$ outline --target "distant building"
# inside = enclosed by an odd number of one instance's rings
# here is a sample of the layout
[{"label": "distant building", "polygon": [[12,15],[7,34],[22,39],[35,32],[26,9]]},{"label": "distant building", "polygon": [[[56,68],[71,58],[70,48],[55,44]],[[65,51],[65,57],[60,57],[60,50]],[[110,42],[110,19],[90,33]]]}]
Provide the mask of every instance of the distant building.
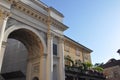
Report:
[{"label": "distant building", "polygon": [[[83,69],[83,65],[81,64],[86,63],[91,63],[91,54],[92,50],[75,41],[70,38],[66,36],[64,36],[64,54],[65,58],[68,58],[70,59],[68,60],[65,59],[65,80],[105,80],[105,75],[104,77],[103,73],[98,72],[93,70]],[[81,65],[81,69],[80,67]]]},{"label": "distant building", "polygon": [[112,59],[110,59],[107,63],[102,66],[104,68],[104,72],[102,72],[106,75],[107,79],[108,80],[120,80],[120,60]]},{"label": "distant building", "polygon": [[92,50],[86,47],[72,39],[66,36],[65,35],[64,42],[64,54],[65,56],[69,55],[72,59],[73,61],[80,60],[82,62],[90,62],[91,64],[91,54]]}]

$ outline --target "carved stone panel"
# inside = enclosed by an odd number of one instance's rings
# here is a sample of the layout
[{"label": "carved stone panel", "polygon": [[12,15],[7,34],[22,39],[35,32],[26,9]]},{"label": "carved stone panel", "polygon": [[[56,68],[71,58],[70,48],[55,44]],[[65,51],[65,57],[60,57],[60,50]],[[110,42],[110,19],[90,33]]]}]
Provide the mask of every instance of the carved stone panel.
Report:
[{"label": "carved stone panel", "polygon": [[40,63],[36,63],[34,64],[33,65],[32,70],[32,74],[40,73],[39,72]]}]

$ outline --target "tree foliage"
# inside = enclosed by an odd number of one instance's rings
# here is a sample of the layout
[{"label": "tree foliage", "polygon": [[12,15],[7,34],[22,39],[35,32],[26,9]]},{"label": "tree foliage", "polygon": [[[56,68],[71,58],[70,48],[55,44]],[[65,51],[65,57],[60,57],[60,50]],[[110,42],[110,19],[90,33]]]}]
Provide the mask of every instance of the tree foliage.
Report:
[{"label": "tree foliage", "polygon": [[101,66],[105,63],[96,63],[93,68],[95,70],[99,72],[103,72],[103,68]]},{"label": "tree foliage", "polygon": [[[69,55],[68,55],[64,57],[65,61],[67,61],[71,63],[73,67],[74,63],[74,62]],[[70,65],[69,64],[69,66],[70,66]]]},{"label": "tree foliage", "polygon": [[[82,70],[94,70],[99,72],[103,72],[103,68],[99,66],[103,65],[103,63],[97,63],[94,65],[93,65],[89,62],[85,62],[83,63],[79,60],[77,60],[73,61],[69,55],[68,55],[64,57],[65,61],[69,61],[72,65],[73,67],[77,67],[81,69]],[[72,66],[70,65],[69,65],[67,66]]]},{"label": "tree foliage", "polygon": [[93,69],[99,72],[103,72],[103,68],[98,66],[94,67]]}]

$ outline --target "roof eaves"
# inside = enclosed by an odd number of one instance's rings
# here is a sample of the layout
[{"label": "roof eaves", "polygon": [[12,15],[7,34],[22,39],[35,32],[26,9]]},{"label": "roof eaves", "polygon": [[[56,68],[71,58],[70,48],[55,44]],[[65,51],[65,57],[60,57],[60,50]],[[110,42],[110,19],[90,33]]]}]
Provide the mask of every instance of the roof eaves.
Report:
[{"label": "roof eaves", "polygon": [[86,47],[81,44],[70,38],[65,35],[63,36],[68,39],[77,44],[81,47],[85,49],[91,53],[92,52],[94,51]]}]

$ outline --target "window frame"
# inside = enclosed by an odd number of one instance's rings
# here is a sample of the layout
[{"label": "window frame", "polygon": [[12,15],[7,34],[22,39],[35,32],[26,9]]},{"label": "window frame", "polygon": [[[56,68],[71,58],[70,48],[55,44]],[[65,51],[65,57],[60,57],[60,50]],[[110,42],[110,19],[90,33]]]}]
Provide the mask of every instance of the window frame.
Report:
[{"label": "window frame", "polygon": [[54,43],[53,44],[53,55],[56,56],[58,55],[58,45]]}]

